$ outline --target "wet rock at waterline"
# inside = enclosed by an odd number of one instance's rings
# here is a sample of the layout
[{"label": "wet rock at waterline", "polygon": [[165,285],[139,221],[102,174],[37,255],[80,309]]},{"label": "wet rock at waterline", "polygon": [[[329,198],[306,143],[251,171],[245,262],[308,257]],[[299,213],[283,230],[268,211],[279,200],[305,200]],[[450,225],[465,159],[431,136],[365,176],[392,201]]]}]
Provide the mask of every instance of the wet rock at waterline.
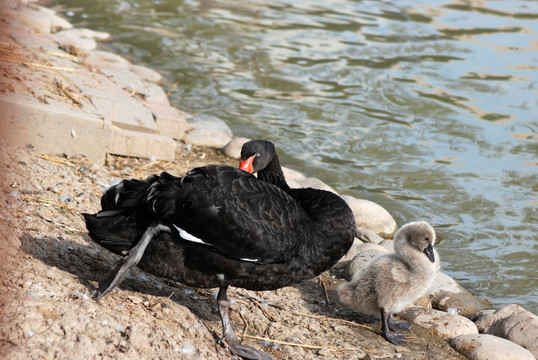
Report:
[{"label": "wet rock at waterline", "polygon": [[449,344],[457,351],[472,360],[535,360],[535,358],[530,351],[510,341],[493,335],[485,334],[472,334],[468,335],[460,335],[449,340]]},{"label": "wet rock at waterline", "polygon": [[515,304],[508,304],[494,311],[487,311],[480,315],[476,321],[477,326],[481,332],[502,337],[520,345],[527,349],[538,359],[538,316],[528,311],[519,305]]}]

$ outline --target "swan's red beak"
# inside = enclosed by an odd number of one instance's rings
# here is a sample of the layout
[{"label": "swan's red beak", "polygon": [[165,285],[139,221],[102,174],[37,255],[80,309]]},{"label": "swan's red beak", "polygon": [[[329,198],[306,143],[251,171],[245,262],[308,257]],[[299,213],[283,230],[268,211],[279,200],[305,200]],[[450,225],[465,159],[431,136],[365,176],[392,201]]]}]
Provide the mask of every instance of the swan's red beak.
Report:
[{"label": "swan's red beak", "polygon": [[239,168],[244,171],[251,173],[253,172],[253,163],[255,156],[254,154],[253,156],[252,156],[245,160],[240,160]]}]

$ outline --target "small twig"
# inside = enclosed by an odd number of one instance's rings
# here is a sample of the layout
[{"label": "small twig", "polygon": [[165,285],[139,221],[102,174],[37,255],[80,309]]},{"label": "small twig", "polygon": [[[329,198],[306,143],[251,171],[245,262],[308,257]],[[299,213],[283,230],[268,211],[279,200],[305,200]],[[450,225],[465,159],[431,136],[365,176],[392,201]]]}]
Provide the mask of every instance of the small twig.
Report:
[{"label": "small twig", "polygon": [[175,90],[179,84],[179,82],[175,82],[171,87],[166,93],[167,98],[169,95],[170,97],[170,93],[171,94],[173,90]]},{"label": "small twig", "polygon": [[248,330],[248,323],[244,317],[244,316],[240,311],[239,314],[243,322],[245,327],[244,328],[241,335],[241,341],[243,341],[243,339]]},{"label": "small twig", "polygon": [[45,199],[35,197],[28,195],[24,195],[24,198],[31,200],[32,200],[47,204],[62,208],[68,210],[72,212],[78,212],[79,210],[68,206]]},{"label": "small twig", "polygon": [[342,319],[326,317],[326,316],[315,315],[306,313],[298,312],[292,312],[293,314],[314,318],[321,319],[325,320],[342,322],[346,324],[358,327],[366,328],[367,329],[377,333],[381,333],[381,331],[372,327],[366,325],[358,324],[354,322]]},{"label": "small twig", "polygon": [[58,52],[48,51],[50,50],[41,49],[42,52],[46,54],[55,56],[63,58],[76,59],[77,57],[71,54]]},{"label": "small twig", "polygon": [[331,305],[331,302],[329,298],[327,289],[325,284],[320,275],[318,278],[320,284],[321,284],[324,291],[324,295],[328,305]]},{"label": "small twig", "polygon": [[37,214],[39,217],[48,222],[54,223],[53,224],[64,228],[70,231],[82,233],[83,233],[86,231],[70,227],[66,225],[56,221],[52,219],[47,218],[40,214]]},{"label": "small twig", "polygon": [[41,68],[42,68],[65,71],[70,72],[72,72],[76,69],[72,68],[62,67],[52,66],[34,63],[26,62],[18,60],[6,58],[1,58],[0,61],[4,61],[9,62],[21,64],[34,67]]},{"label": "small twig", "polygon": [[251,335],[245,334],[244,337],[258,340],[263,341],[271,342],[276,344],[293,346],[317,350],[326,349],[332,352],[353,351],[358,350],[362,350],[361,348],[357,347],[344,348],[340,348],[329,346],[323,346],[303,344],[282,341]]},{"label": "small twig", "polygon": [[273,322],[279,322],[277,318],[266,309],[261,303],[254,299],[255,298],[250,297],[250,300],[254,302],[260,309],[269,320]]},{"label": "small twig", "polygon": [[51,157],[46,155],[38,154],[34,154],[35,156],[48,161],[57,163],[70,166],[75,168],[75,164],[67,160],[60,159],[55,157]]}]

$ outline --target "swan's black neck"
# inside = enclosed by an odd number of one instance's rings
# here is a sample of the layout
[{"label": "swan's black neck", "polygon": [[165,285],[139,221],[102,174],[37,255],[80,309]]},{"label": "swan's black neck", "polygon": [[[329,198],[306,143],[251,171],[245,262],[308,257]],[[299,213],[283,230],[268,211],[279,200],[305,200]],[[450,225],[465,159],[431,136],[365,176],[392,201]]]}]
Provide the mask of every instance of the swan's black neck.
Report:
[{"label": "swan's black neck", "polygon": [[289,192],[290,188],[286,181],[277,155],[275,155],[273,159],[266,167],[258,172],[257,176],[259,180],[263,181],[268,182],[280,188],[286,192]]}]

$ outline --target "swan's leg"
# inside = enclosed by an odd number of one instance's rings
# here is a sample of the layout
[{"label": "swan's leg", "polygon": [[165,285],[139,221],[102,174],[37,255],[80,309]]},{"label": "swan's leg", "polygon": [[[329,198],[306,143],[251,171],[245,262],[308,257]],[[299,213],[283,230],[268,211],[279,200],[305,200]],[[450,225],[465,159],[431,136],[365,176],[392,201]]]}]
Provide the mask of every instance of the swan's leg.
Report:
[{"label": "swan's leg", "polygon": [[152,223],[145,231],[137,245],[130,249],[127,256],[124,257],[115,263],[104,278],[99,283],[99,288],[94,293],[95,297],[100,298],[112,290],[120,284],[131,269],[137,265],[141,259],[148,244],[155,235],[162,231],[169,231],[169,227],[156,223]]},{"label": "swan's leg", "polygon": [[227,286],[225,287],[220,287],[217,297],[217,301],[218,311],[222,322],[223,330],[223,335],[221,340],[225,340],[230,350],[237,355],[246,359],[261,360],[269,360],[272,358],[267,354],[248,346],[242,345],[239,343],[229,318],[229,313],[230,303],[226,295],[227,290]]},{"label": "swan's leg", "polygon": [[390,311],[387,309],[383,308],[382,310],[381,308],[382,328],[382,332],[385,339],[393,344],[398,345],[402,344],[406,341],[405,337],[401,334],[391,332],[390,328],[389,327],[389,319],[391,316]]},{"label": "swan's leg", "polygon": [[411,324],[409,322],[403,321],[398,321],[391,315],[393,314],[389,314],[388,321],[388,326],[390,330],[395,331],[401,331],[408,330],[411,328]]}]

